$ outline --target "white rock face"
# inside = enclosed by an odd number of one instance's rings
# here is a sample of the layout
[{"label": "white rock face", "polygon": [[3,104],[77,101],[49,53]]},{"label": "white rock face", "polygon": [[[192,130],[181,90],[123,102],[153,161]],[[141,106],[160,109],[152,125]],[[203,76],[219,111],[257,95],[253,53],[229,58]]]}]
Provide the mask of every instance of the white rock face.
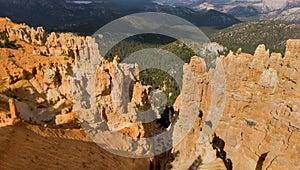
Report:
[{"label": "white rock face", "polygon": [[277,71],[271,68],[272,69],[265,70],[262,74],[258,83],[260,83],[258,84],[264,87],[271,88],[276,88],[278,86],[279,82],[277,74]]},{"label": "white rock face", "polygon": [[136,65],[121,64],[116,67],[116,69],[115,73],[112,79],[112,95],[114,106],[116,110],[117,111],[122,114],[128,112],[128,110],[127,106],[131,99],[130,98],[129,94],[130,88],[129,86],[132,81],[134,82],[136,78],[135,78],[138,72],[138,70],[137,65]]},{"label": "white rock face", "polygon": [[270,11],[279,10],[285,8],[288,4],[288,0],[263,0],[264,8],[265,11]]}]

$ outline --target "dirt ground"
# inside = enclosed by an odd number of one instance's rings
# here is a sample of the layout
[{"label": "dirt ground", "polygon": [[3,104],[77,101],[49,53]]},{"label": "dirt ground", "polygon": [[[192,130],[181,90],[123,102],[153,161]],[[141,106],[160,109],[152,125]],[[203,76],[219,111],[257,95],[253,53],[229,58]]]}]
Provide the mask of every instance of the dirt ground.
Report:
[{"label": "dirt ground", "polygon": [[29,125],[25,123],[22,123],[17,126],[8,126],[0,129],[0,169],[4,170],[7,169],[74,169],[72,170],[81,169],[99,169],[104,170],[109,169],[122,170],[135,169],[137,170],[150,169],[150,163],[149,159],[136,159],[126,158],[111,154],[98,146],[89,139],[82,130],[66,130],[45,128],[33,125]]}]

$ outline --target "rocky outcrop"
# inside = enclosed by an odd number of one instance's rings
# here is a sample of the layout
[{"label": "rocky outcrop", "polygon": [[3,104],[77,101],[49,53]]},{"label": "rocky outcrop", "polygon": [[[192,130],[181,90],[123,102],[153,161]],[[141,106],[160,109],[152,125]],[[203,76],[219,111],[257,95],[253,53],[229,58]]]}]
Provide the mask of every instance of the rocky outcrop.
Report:
[{"label": "rocky outcrop", "polygon": [[58,34],[53,32],[48,35],[42,27],[38,27],[37,29],[32,28],[24,24],[20,24],[22,25],[17,25],[12,27],[4,28],[10,38],[24,41],[35,46],[32,52],[34,55],[53,56],[57,57],[62,56],[69,57],[74,59],[78,57],[80,51],[87,40],[86,37],[75,36],[71,33],[62,33]]},{"label": "rocky outcrop", "polygon": [[286,47],[286,51],[289,52],[300,53],[300,39],[289,39],[288,41],[287,39]]},{"label": "rocky outcrop", "polygon": [[[235,55],[232,53],[225,57],[221,57],[220,60],[224,68],[226,77],[226,91],[225,95],[226,103],[222,117],[216,127],[215,133],[223,142],[223,152],[214,146],[212,136],[209,143],[205,144],[196,143],[202,138],[198,138],[204,129],[203,126],[207,123],[205,118],[209,113],[207,107],[209,99],[213,92],[210,86],[212,80],[209,75],[206,77],[208,84],[204,85],[207,90],[201,94],[204,98],[200,101],[200,108],[203,113],[203,119],[198,118],[198,124],[194,125],[193,131],[183,141],[173,153],[179,152],[177,159],[173,162],[175,169],[182,166],[186,167],[185,163],[192,165],[193,161],[201,158],[202,164],[197,167],[200,169],[205,166],[205,154],[199,152],[196,148],[211,149],[210,152],[205,152],[206,154],[211,153],[210,162],[217,158],[224,160],[223,161],[227,169],[230,168],[229,163],[232,164],[233,169],[267,169],[294,168],[299,166],[299,158],[294,156],[299,154],[300,143],[298,139],[300,132],[299,126],[300,104],[299,81],[300,77],[298,51],[299,45],[297,45],[298,40],[288,40],[286,52],[284,57],[276,53],[269,54],[264,45],[260,45],[253,56],[248,54],[240,53]],[[203,83],[197,82],[199,90],[203,92]],[[212,144],[216,150],[218,155],[213,154]],[[202,71],[194,72],[192,73],[196,76]],[[197,66],[198,69],[204,66]],[[191,64],[196,63],[192,60]]]},{"label": "rocky outcrop", "polygon": [[[218,93],[212,93],[212,90],[218,91],[215,87],[211,86],[214,81],[213,79],[218,80],[216,79],[225,80],[220,77],[215,77],[217,70],[210,70],[210,72],[206,72],[206,65],[203,59],[198,57],[192,57],[192,58],[189,64],[189,69],[185,69],[184,74],[188,74],[189,70],[192,74],[194,78],[193,77],[192,81],[183,82],[183,89],[181,92],[180,96],[175,103],[174,109],[176,107],[178,111],[182,110],[182,106],[187,106],[189,101],[195,100],[192,97],[195,92],[198,92],[198,96],[200,97],[197,101],[197,108],[191,108],[187,115],[190,119],[194,119],[193,126],[191,130],[183,140],[174,148],[172,152],[176,155],[174,160],[171,164],[173,168],[171,169],[207,169],[214,168],[225,169],[225,166],[221,159],[217,157],[216,151],[211,143],[213,138],[213,129],[217,122],[219,113],[218,106],[223,105],[220,101],[225,102],[222,100],[218,101],[220,96],[214,96]],[[197,90],[190,87],[194,85],[195,82]],[[192,114],[195,110],[197,114],[195,118]],[[185,101],[181,98],[186,95],[187,99]],[[216,110],[210,110],[213,104]],[[174,135],[178,135],[176,131],[175,130]],[[210,119],[212,115],[214,118]],[[194,164],[198,161],[197,165]],[[180,117],[181,112],[179,112]],[[209,119],[209,121],[204,121]],[[206,113],[210,112],[210,114]]]},{"label": "rocky outcrop", "polygon": [[[2,108],[0,112],[0,127],[2,127],[10,125],[15,125],[17,121],[18,117],[17,109],[15,104],[15,100],[10,98],[8,98],[5,96],[1,95],[1,101],[0,101]],[[7,110],[2,110],[3,108],[3,106],[7,108]]]},{"label": "rocky outcrop", "polygon": [[65,33],[57,34],[53,32],[47,37],[47,41],[45,43],[45,47],[47,48],[40,52],[41,54],[49,56],[67,56],[75,59],[76,58],[78,57],[79,53],[79,52],[82,48],[82,47],[88,40],[88,38],[76,36],[70,33]]},{"label": "rocky outcrop", "polygon": [[[40,124],[55,124],[56,115],[63,114],[56,119],[59,119],[58,124],[62,124],[62,122],[69,122],[70,118],[75,119],[74,116],[66,116],[69,112],[72,113],[73,102],[73,98],[71,85],[73,77],[73,61],[77,59],[79,52],[86,43],[90,41],[91,37],[79,37],[69,33],[58,34],[54,33],[47,35],[42,28],[33,29],[23,24],[19,25],[13,24],[9,21],[4,19],[0,21],[4,23],[0,29],[7,34],[10,40],[16,41],[21,49],[17,50],[10,50],[4,49],[0,51],[2,56],[1,61],[3,69],[1,65],[1,77],[6,83],[4,89],[9,89],[3,91],[6,96],[13,96],[16,100],[16,107],[23,120]],[[99,57],[98,46],[92,45],[95,52]],[[65,118],[67,120],[61,120]]]},{"label": "rocky outcrop", "polygon": [[17,65],[13,61],[9,60],[8,63],[7,67],[5,69],[7,75],[9,79],[9,84],[11,84],[15,83],[20,80],[25,79],[26,75],[26,71]]},{"label": "rocky outcrop", "polygon": [[10,28],[8,29],[8,33],[10,37],[14,37],[18,39],[22,40],[28,43],[32,43],[30,44],[41,46],[45,44],[46,40],[46,34],[45,30],[41,27],[39,27],[36,29],[30,27],[24,24],[20,24],[22,25],[17,25],[16,27]]},{"label": "rocky outcrop", "polygon": [[77,117],[75,112],[69,112],[71,113],[60,114],[56,116],[55,120],[55,124],[58,125],[68,124],[73,122],[75,121]]}]

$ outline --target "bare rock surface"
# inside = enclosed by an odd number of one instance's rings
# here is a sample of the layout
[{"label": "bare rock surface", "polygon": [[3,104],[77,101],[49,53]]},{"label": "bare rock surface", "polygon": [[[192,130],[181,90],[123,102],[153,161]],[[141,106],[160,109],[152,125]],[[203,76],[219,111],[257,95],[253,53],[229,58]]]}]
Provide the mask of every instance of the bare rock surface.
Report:
[{"label": "bare rock surface", "polygon": [[[223,148],[226,155],[220,156],[217,148],[217,158],[222,159],[227,169],[229,161],[232,165],[233,169],[253,169],[257,168],[268,169],[294,168],[299,166],[299,157],[294,155],[299,155],[299,143],[292,139],[296,137],[299,133],[299,112],[300,102],[298,87],[300,76],[299,68],[298,49],[298,40],[289,40],[287,44],[286,54],[283,58],[280,54],[275,53],[270,55],[263,45],[260,45],[253,56],[248,54],[229,54],[228,56],[220,58],[226,74],[226,103],[224,112],[215,132],[217,137],[224,142]],[[174,162],[175,167],[182,166],[187,162],[191,162],[187,156],[193,155],[194,160],[201,158],[203,164],[198,166],[199,169],[206,165],[205,159],[206,155],[196,151],[197,146],[202,146],[202,148],[210,148],[195,144],[200,140],[196,138],[205,124],[203,120],[199,119],[200,123],[193,127],[199,130],[194,130],[190,136],[195,139],[188,139],[179,146],[179,160]],[[200,102],[200,107],[206,104],[212,91],[208,90],[204,94],[208,94],[206,98]],[[209,113],[206,107],[202,107],[203,117]],[[213,138],[209,142],[214,146]],[[216,157],[210,157],[212,161]],[[204,89],[200,85],[199,89]]]}]

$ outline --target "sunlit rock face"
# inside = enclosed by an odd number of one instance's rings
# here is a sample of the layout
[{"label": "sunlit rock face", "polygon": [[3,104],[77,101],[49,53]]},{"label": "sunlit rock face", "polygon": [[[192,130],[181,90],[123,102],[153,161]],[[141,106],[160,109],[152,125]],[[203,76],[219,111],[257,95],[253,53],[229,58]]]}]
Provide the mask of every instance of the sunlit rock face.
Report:
[{"label": "sunlit rock face", "polygon": [[[190,65],[197,80],[198,88],[202,95],[199,106],[199,108],[203,113],[202,117],[197,119],[191,132],[173,151],[175,158],[172,165],[174,169],[186,167],[202,169],[209,167],[213,169],[217,167],[221,169],[230,167],[230,162],[233,169],[244,169],[267,168],[278,169],[287,167],[291,168],[299,166],[299,158],[295,155],[300,153],[300,143],[298,139],[300,134],[299,122],[300,110],[300,91],[299,87],[300,75],[299,44],[299,40],[289,40],[287,43],[286,52],[284,57],[277,53],[270,54],[264,45],[260,45],[256,50],[254,55],[242,53],[235,54],[231,53],[227,56],[220,58],[226,74],[226,105],[221,119],[215,131],[217,137],[223,141],[223,152],[219,152],[218,148],[214,146],[213,138],[216,138],[212,135],[208,143],[200,143],[200,137],[206,123],[205,121],[208,114],[208,106],[212,104],[210,101],[212,90],[210,84],[212,80],[209,73],[200,71],[205,66],[196,60],[201,61],[201,59],[192,59]],[[180,96],[175,104],[175,108],[179,109],[184,103],[180,102]],[[221,156],[226,151],[226,157]]]},{"label": "sunlit rock face", "polygon": [[289,39],[288,41],[287,39],[286,48],[286,52],[291,53],[300,53],[300,40],[298,39]]}]

